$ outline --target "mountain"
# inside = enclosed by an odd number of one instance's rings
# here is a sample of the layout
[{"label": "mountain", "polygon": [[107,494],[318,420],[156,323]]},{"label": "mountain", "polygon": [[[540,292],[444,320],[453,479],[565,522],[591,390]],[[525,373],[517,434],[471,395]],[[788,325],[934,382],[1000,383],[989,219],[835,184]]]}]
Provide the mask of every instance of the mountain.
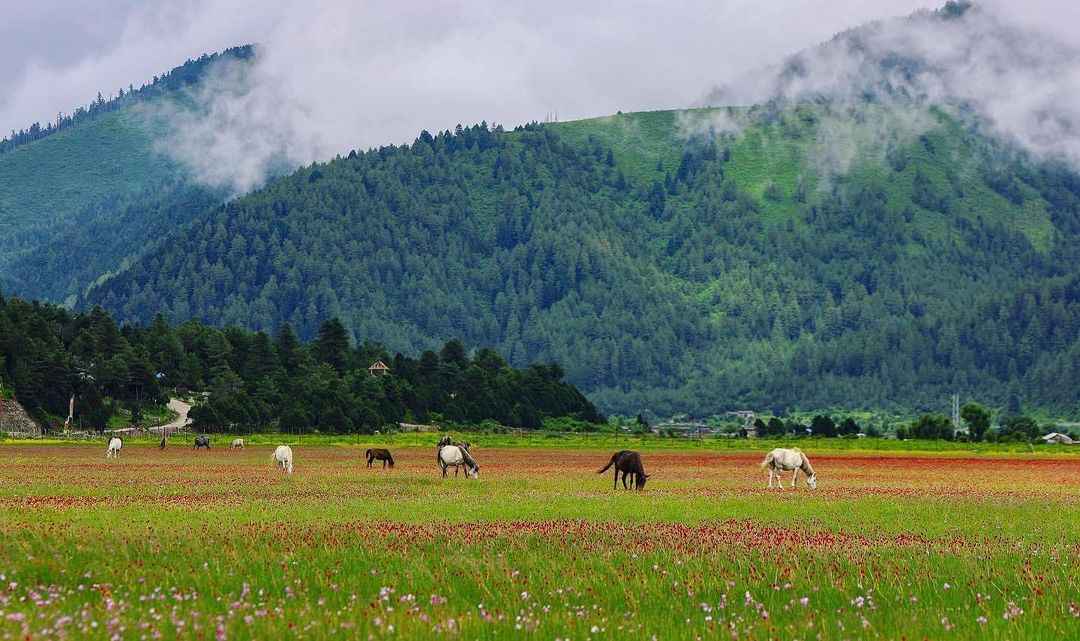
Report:
[{"label": "mountain", "polygon": [[225,193],[197,185],[160,147],[168,134],[168,121],[155,116],[167,106],[184,106],[188,90],[200,84],[215,64],[224,61],[247,62],[255,53],[249,45],[192,60],[138,88],[121,89],[110,101],[103,97],[44,127],[37,123],[0,141],[0,289],[31,297],[70,302],[90,283],[135,257],[170,229],[223,200]]},{"label": "mountain", "polygon": [[[458,337],[471,347],[494,347],[515,366],[552,361],[605,412],[710,413],[733,409],[879,408],[906,411],[939,408],[953,392],[1001,407],[1080,415],[1080,183],[1068,145],[1069,105],[1044,91],[1016,106],[1040,117],[1020,118],[983,94],[986,86],[1020,86],[1025,67],[1059,70],[1071,57],[963,3],[949,3],[941,10],[858,27],[759,76],[757,86],[719,89],[707,99],[751,106],[629,113],[566,123],[531,124],[509,131],[483,124],[419,136],[413,144],[358,151],[269,180],[261,188],[232,200],[166,168],[110,201],[98,197],[53,221],[46,210],[17,219],[9,208],[0,213],[18,232],[0,257],[0,288],[83,307],[102,306],[124,321],[148,323],[156,316],[275,332],[287,322],[309,340],[328,318],[340,318],[356,343],[379,342],[391,352],[418,353]],[[11,157],[36,151],[109,122],[112,113],[17,148]],[[142,118],[144,128],[171,124]],[[47,164],[30,158],[25,171]]]},{"label": "mountain", "polygon": [[[392,350],[417,351],[456,335],[472,346],[495,346],[515,364],[553,360],[606,411],[709,412],[732,408],[928,407],[954,390],[993,402],[1075,412],[1080,358],[1080,178],[1065,165],[1035,161],[946,110],[929,109],[910,127],[890,109],[868,104],[842,108],[826,105],[640,113],[503,131],[481,125],[419,137],[412,145],[380,148],[304,168],[196,219],[158,251],[90,290],[81,305],[102,305],[128,320],[147,321],[155,314],[270,330],[288,321],[308,338],[327,317],[340,317],[358,340],[379,341]],[[843,164],[834,159],[838,126],[853,140],[868,139]]]}]

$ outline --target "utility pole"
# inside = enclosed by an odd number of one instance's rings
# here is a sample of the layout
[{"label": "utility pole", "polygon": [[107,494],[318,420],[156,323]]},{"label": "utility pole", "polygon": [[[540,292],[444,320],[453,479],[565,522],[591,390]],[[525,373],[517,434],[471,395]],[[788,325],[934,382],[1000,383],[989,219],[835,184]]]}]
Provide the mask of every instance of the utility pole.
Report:
[{"label": "utility pole", "polygon": [[960,430],[960,421],[959,398],[959,394],[952,394],[952,422],[954,431]]}]

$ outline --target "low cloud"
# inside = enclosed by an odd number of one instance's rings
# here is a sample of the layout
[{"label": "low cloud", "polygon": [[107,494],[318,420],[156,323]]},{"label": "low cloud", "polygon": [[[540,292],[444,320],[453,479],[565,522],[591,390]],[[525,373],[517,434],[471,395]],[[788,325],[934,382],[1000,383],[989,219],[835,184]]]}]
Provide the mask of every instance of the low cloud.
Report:
[{"label": "low cloud", "polygon": [[[44,119],[133,82],[137,85],[191,57],[243,43],[258,43],[263,54],[242,87],[224,87],[229,72],[221,72],[221,83],[203,94],[204,110],[198,117],[179,116],[177,133],[166,146],[206,180],[242,191],[256,185],[278,154],[294,165],[327,159],[351,149],[411,141],[421,129],[439,130],[486,120],[512,126],[557,112],[563,120],[629,111],[687,106],[717,79],[779,59],[794,49],[817,43],[839,30],[870,19],[914,10],[923,0],[873,4],[860,0],[837,0],[824,6],[816,0],[779,0],[765,4],[738,0],[650,0],[621,4],[617,10],[603,4],[554,0],[542,6],[522,0],[454,0],[442,3],[376,3],[345,0],[144,0],[134,5],[124,0],[104,0],[117,27],[100,47],[63,61],[43,59],[24,48],[8,49],[0,38],[0,54],[11,67],[21,69],[0,103],[0,126],[17,129]],[[33,40],[48,48],[52,40],[80,38],[79,32],[62,30],[42,27]]]},{"label": "low cloud", "polygon": [[[1080,158],[1076,132],[1080,70],[1072,47],[1080,30],[1080,8],[1062,0],[1035,0],[1017,7],[998,0],[960,21],[890,19],[927,5],[925,0],[890,2],[791,0],[763,3],[735,0],[626,3],[616,11],[595,4],[555,0],[542,7],[523,1],[460,0],[420,6],[333,0],[101,0],[111,8],[114,26],[58,57],[38,56],[26,42],[48,49],[53,41],[82,39],[81,31],[36,16],[6,15],[10,27],[34,32],[15,46],[0,38],[0,54],[8,63],[10,88],[0,100],[0,124],[5,132],[52,118],[115,88],[144,82],[191,57],[243,43],[258,43],[261,55],[247,74],[221,68],[197,95],[198,111],[161,111],[176,127],[162,147],[206,181],[242,192],[259,185],[276,161],[295,166],[378,145],[410,142],[421,129],[438,130],[485,120],[511,126],[558,112],[563,119],[597,116],[622,111],[684,107],[698,102],[704,86],[723,85],[700,104],[753,104],[777,97],[802,101],[816,94],[845,99],[859,98],[867,83],[904,92],[926,103],[944,99],[976,110],[992,130],[1040,153]],[[841,168],[850,156],[837,121],[832,141],[818,150],[823,161]],[[851,47],[842,37],[823,47],[812,47],[833,34],[876,19],[884,19],[860,33],[859,46]],[[741,122],[721,113],[713,123],[685,122],[686,132],[699,125],[720,132],[737,132]],[[916,71],[876,64],[891,52],[928,63]],[[807,51],[785,75],[784,57],[801,48]],[[99,10],[98,5],[68,12]]]},{"label": "low cloud", "polygon": [[957,4],[936,12],[922,11],[906,18],[880,21],[843,33],[820,46],[810,48],[765,71],[749,74],[718,87],[700,102],[706,104],[819,103],[840,106],[870,101],[877,107],[866,127],[854,127],[849,119],[825,118],[816,148],[818,161],[841,171],[856,154],[879,147],[886,136],[914,136],[933,124],[927,112],[928,105],[949,105],[959,113],[975,114],[977,122],[990,132],[1040,156],[1060,158],[1080,164],[1080,104],[1074,98],[1080,94],[1080,53],[1073,30],[1053,27],[1047,20],[1060,7],[1046,2],[1044,20],[1024,20],[1005,4],[992,3],[969,8]]}]

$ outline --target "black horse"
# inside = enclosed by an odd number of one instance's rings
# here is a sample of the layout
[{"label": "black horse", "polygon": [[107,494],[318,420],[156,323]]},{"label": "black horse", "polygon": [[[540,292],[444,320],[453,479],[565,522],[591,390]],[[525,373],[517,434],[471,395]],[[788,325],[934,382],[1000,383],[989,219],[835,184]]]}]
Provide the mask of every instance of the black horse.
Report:
[{"label": "black horse", "polygon": [[366,449],[367,468],[371,468],[374,461],[378,460],[383,462],[383,468],[385,469],[388,463],[391,470],[394,466],[395,462],[389,450],[381,448]]},{"label": "black horse", "polygon": [[192,449],[197,449],[201,448],[210,449],[210,441],[209,436],[205,435],[196,435],[194,443],[194,448]]},{"label": "black horse", "polygon": [[622,481],[625,489],[629,489],[627,482],[627,477],[632,475],[635,489],[642,490],[649,476],[645,473],[639,452],[623,450],[614,453],[608,463],[597,472],[601,474],[614,465],[615,469],[615,476],[613,489],[617,489],[620,471],[622,474]]}]

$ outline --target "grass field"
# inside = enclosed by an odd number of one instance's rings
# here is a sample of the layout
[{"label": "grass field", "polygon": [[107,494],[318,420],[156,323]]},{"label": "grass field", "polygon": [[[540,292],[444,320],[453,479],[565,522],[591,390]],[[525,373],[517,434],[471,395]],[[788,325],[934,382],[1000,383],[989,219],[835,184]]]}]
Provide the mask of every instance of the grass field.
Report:
[{"label": "grass field", "polygon": [[478,481],[438,478],[432,447],[397,447],[395,470],[366,469],[361,460],[366,445],[312,444],[296,444],[296,473],[285,478],[272,469],[269,445],[197,452],[175,444],[161,451],[147,444],[127,444],[120,459],[106,462],[102,445],[4,445],[6,464],[0,471],[0,636],[7,638],[391,638],[694,639],[698,638],[811,639],[1071,639],[1080,635],[1080,457],[1059,454],[976,456],[965,454],[822,452],[812,458],[820,478],[819,490],[767,491],[758,451],[643,449],[649,482],[645,492],[612,491],[610,475],[596,475],[610,449],[475,446],[482,473]]}]

